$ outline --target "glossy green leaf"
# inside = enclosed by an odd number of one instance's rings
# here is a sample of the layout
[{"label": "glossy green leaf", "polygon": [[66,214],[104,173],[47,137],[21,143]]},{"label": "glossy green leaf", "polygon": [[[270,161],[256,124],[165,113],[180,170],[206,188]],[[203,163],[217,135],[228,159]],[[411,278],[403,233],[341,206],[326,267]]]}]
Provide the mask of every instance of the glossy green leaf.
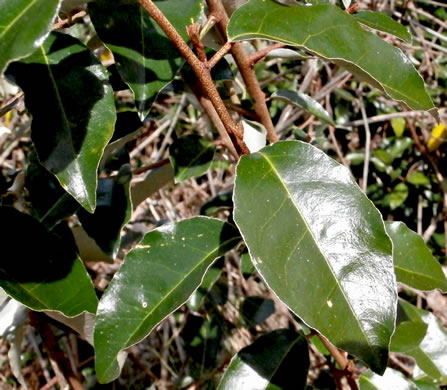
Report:
[{"label": "glossy green leaf", "polygon": [[394,210],[401,206],[404,203],[408,196],[409,192],[408,188],[406,184],[401,182],[394,187],[391,193],[387,194],[384,199],[385,203],[389,206],[391,210]]},{"label": "glossy green leaf", "polygon": [[191,296],[188,301],[188,306],[190,310],[194,311],[198,311],[202,305],[206,296],[221,276],[222,272],[221,267],[214,266],[209,268],[206,273],[200,286]]},{"label": "glossy green leaf", "polygon": [[231,41],[237,40],[263,38],[281,42],[303,48],[314,54],[329,60],[346,68],[382,90],[393,99],[404,102],[413,110],[430,110],[435,117],[437,113],[430,98],[425,90],[423,80],[409,60],[401,50],[388,44],[376,35],[363,29],[353,16],[332,5],[321,5],[307,6],[297,5],[286,7],[269,0],[251,0],[233,13],[228,26],[228,34]]},{"label": "glossy green leaf", "polygon": [[279,329],[262,336],[253,343],[240,351],[233,357],[218,386],[218,390],[255,389],[277,390],[290,388],[301,389],[305,388],[309,366],[309,357],[308,344],[303,334],[287,329]]},{"label": "glossy green leaf", "polygon": [[27,169],[25,186],[27,188],[32,208],[36,218],[50,230],[60,221],[73,215],[80,207],[79,203],[69,194],[62,188],[55,176],[48,172],[39,162],[35,153],[30,156],[30,164]]},{"label": "glossy green leaf", "polygon": [[398,324],[392,338],[390,346],[390,350],[393,352],[397,352],[404,353],[415,348],[419,346],[426,334],[427,329],[427,325],[423,322],[409,321],[403,321]]},{"label": "glossy green leaf", "polygon": [[361,10],[354,14],[354,16],[361,24],[379,31],[385,32],[395,36],[400,39],[407,43],[412,44],[412,37],[408,30],[402,25],[393,19],[386,15],[382,13],[366,10]]},{"label": "glossy green leaf", "polygon": [[169,158],[174,169],[175,177],[175,182],[182,182],[189,178],[203,175],[209,169],[215,153],[215,146],[213,143],[198,135],[193,134],[178,138],[178,139],[171,144],[169,151]]},{"label": "glossy green leaf", "polygon": [[265,299],[261,297],[255,296],[247,296],[242,302],[240,308],[240,314],[245,324],[250,328],[263,322],[271,315],[274,313],[275,309],[274,301],[270,299]]},{"label": "glossy green leaf", "polygon": [[190,296],[201,283],[204,275],[215,259],[234,247],[240,240],[237,230],[222,221],[203,217],[199,217],[165,225],[147,234],[139,245],[126,256],[123,266],[117,273],[100,300],[94,334],[97,378],[103,383],[111,381],[119,375],[120,368],[116,359],[122,350],[144,339],[156,325],[187,301]]},{"label": "glossy green leaf", "polygon": [[130,197],[130,183],[132,175],[130,166],[127,164],[122,166],[116,177],[100,179],[98,184],[97,195],[97,204],[94,214],[89,213],[83,209],[79,210],[78,215],[80,221],[84,229],[90,237],[92,237],[105,254],[113,258],[117,255],[120,244],[120,237],[121,231],[125,224],[130,220],[132,212],[132,205]]},{"label": "glossy green leaf", "polygon": [[436,383],[441,384],[447,384],[447,330],[442,326],[437,318],[430,312],[418,308],[400,299],[399,304],[400,307],[408,317],[409,320],[416,322],[422,322],[428,325],[425,336],[419,345],[415,348],[407,350],[405,353],[415,359],[418,366],[422,370]]},{"label": "glossy green leaf", "polygon": [[71,195],[89,212],[94,212],[96,202],[97,170],[101,156],[105,147],[112,136],[116,116],[113,92],[107,80],[106,71],[85,46],[76,39],[61,33],[52,33],[41,47],[32,55],[21,61],[10,64],[7,70],[7,75],[15,80],[25,93],[25,105],[33,117],[31,128],[32,138],[41,164],[52,173],[56,175],[63,188]]},{"label": "glossy green leaf", "polygon": [[49,310],[62,312],[66,316],[70,317],[75,316],[85,311],[96,313],[97,299],[92,282],[74,248],[58,235],[49,233],[42,224],[32,217],[22,213],[10,207],[0,207],[0,219],[8,228],[2,232],[2,255],[0,259],[0,286],[11,296],[26,306],[37,311]]},{"label": "glossy green leaf", "polygon": [[447,293],[447,279],[438,261],[433,256],[421,237],[416,233],[411,230],[402,222],[386,222],[385,225],[387,232],[393,243],[393,253],[394,265],[397,281],[404,283],[411,287],[425,291],[432,290],[437,288]]},{"label": "glossy green leaf", "polygon": [[407,177],[407,181],[412,184],[416,186],[423,186],[429,188],[431,187],[431,183],[429,178],[422,172],[418,171],[414,171]]},{"label": "glossy green leaf", "polygon": [[348,170],[311,145],[298,141],[279,142],[256,153],[242,157],[238,165],[234,193],[234,218],[242,234],[256,269],[279,298],[309,326],[318,330],[337,346],[361,358],[376,372],[382,373],[386,367],[389,341],[394,328],[397,294],[393,267],[391,242],[386,234],[380,214],[359,188]]},{"label": "glossy green leaf", "polygon": [[4,70],[9,62],[22,58],[30,54],[40,46],[50,31],[59,7],[59,0],[0,0],[0,75],[2,75]]},{"label": "glossy green leaf", "polygon": [[[97,0],[89,5],[88,9],[90,17],[99,36],[112,52],[119,72],[124,81],[128,84],[135,96],[137,109],[142,120],[147,115],[156,96],[161,89],[171,82],[184,61],[177,50],[161,29],[138,3],[125,0]],[[202,0],[171,0],[167,1],[155,1],[156,4],[184,39],[189,40],[185,27],[197,19],[201,9]]]},{"label": "glossy green leaf", "polygon": [[332,125],[336,125],[335,124],[330,114],[325,110],[321,104],[309,96],[303,93],[296,91],[284,90],[280,90],[274,93],[270,96],[274,99],[281,100],[300,108],[310,113],[319,119],[323,121]]},{"label": "glossy green leaf", "polygon": [[418,390],[417,386],[414,382],[407,378],[400,372],[391,368],[387,368],[382,377],[369,370],[363,373],[359,379],[360,390],[383,390],[387,389],[402,390]]}]

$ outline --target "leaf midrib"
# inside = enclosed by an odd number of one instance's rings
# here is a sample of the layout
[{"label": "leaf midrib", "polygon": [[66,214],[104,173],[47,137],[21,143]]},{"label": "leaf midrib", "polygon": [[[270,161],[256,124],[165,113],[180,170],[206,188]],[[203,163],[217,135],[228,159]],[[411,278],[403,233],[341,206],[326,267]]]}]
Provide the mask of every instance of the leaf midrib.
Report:
[{"label": "leaf midrib", "polygon": [[315,237],[306,220],[302,214],[299,207],[296,203],[294,198],[273,163],[267,155],[262,152],[258,152],[267,162],[270,165],[272,170],[276,175],[278,179],[284,188],[288,196],[295,207],[298,213],[305,225],[316,246],[322,257],[325,261],[332,275],[335,282],[342,294],[354,318],[357,323],[360,330],[363,335],[372,354],[376,357],[376,351],[372,346],[369,339],[366,334],[357,317],[355,312],[352,307],[350,302],[347,298],[345,292],[335,274],[329,262]]},{"label": "leaf midrib", "polygon": [[6,25],[4,30],[0,33],[0,39],[8,32],[17,21],[18,20],[32,7],[33,7],[38,0],[33,0],[17,15],[16,16],[10,23]]}]

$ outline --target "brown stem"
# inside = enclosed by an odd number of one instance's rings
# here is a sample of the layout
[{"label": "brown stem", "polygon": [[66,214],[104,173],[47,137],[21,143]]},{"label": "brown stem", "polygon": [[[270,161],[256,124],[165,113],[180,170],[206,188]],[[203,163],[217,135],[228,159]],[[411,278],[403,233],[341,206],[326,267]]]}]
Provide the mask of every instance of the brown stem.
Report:
[{"label": "brown stem", "polygon": [[250,55],[249,59],[252,66],[258,62],[264,59],[267,54],[272,51],[276,49],[282,48],[286,46],[285,44],[278,42],[254,53]]},{"label": "brown stem", "polygon": [[209,68],[212,69],[227,53],[231,50],[232,44],[231,42],[226,42],[213,56],[208,63]]},{"label": "brown stem", "polygon": [[[279,140],[270,116],[266,103],[265,96],[260,87],[255,73],[251,65],[250,59],[240,42],[234,42],[231,51],[240,72],[250,94],[254,101],[254,109],[261,123],[263,124],[267,131],[268,140],[273,143]],[[220,0],[207,0],[209,10],[212,15],[217,15],[218,20],[217,25],[222,37],[226,37],[226,29],[229,21],[228,16]]]},{"label": "brown stem", "polygon": [[150,15],[166,34],[174,46],[175,46],[191,67],[207,96],[213,105],[237,149],[240,154],[248,154],[249,151],[243,140],[243,132],[242,125],[235,125],[218,92],[212,78],[207,64],[200,61],[164,15],[151,0],[137,0],[140,4]]},{"label": "brown stem", "polygon": [[75,21],[84,17],[87,15],[86,11],[81,11],[77,13],[66,19],[64,19],[52,25],[52,30],[55,30],[70,27]]},{"label": "brown stem", "polygon": [[132,172],[133,175],[136,175],[147,172],[147,171],[169,164],[169,160],[170,159],[166,158],[154,163],[149,165],[134,169]]},{"label": "brown stem", "polygon": [[208,62],[207,61],[207,57],[205,51],[204,45],[200,39],[200,24],[196,22],[197,23],[191,24],[193,25],[186,26],[187,33],[191,40],[191,42],[193,46],[196,50],[200,61],[204,63]]}]

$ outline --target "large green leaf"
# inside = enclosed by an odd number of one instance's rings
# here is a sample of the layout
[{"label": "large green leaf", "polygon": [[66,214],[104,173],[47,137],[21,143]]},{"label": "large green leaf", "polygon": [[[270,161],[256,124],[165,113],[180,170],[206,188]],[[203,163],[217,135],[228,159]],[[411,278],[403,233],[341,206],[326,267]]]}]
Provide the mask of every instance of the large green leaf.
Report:
[{"label": "large green leaf", "polygon": [[391,34],[406,42],[406,43],[412,44],[412,37],[408,30],[405,27],[388,16],[382,13],[371,11],[364,10],[357,12],[354,16],[360,23],[377,30]]},{"label": "large green leaf", "polygon": [[32,137],[40,162],[52,173],[56,175],[63,188],[79,202],[88,212],[93,212],[96,204],[97,168],[105,147],[112,136],[116,117],[113,92],[107,80],[106,71],[85,46],[76,39],[61,33],[52,33],[41,47],[32,55],[21,61],[10,64],[7,70],[7,75],[13,78],[25,93],[25,105],[33,117],[31,129]]},{"label": "large green leaf", "polygon": [[279,329],[258,338],[254,343],[240,351],[233,358],[218,386],[218,390],[251,389],[278,390],[283,389],[304,389],[306,384],[309,362],[308,344],[303,334],[287,329]]},{"label": "large green leaf", "polygon": [[421,237],[416,233],[412,231],[402,222],[385,222],[387,232],[393,243],[393,254],[394,264],[397,280],[419,290],[432,290],[437,288],[447,292],[447,280],[438,261],[433,256]]},{"label": "large green leaf", "polygon": [[0,76],[4,69],[9,62],[22,58],[30,54],[38,48],[50,31],[59,6],[59,0],[0,0]]},{"label": "large green leaf", "polygon": [[0,207],[0,219],[6,228],[2,234],[2,255],[0,259],[0,286],[11,296],[30,308],[39,311],[48,310],[62,312],[65,316],[72,317],[85,311],[96,313],[97,299],[92,282],[74,248],[58,235],[49,233],[42,224],[32,217],[22,213],[11,207]]},{"label": "large green leaf", "polygon": [[157,324],[183,304],[200,285],[205,273],[214,260],[235,246],[240,240],[237,230],[230,225],[218,220],[201,217],[191,219],[165,225],[147,234],[139,245],[126,256],[124,264],[115,276],[100,301],[98,311],[94,334],[96,357],[96,371],[98,379],[102,382],[108,382],[119,376],[120,368],[116,359],[121,357],[120,351],[144,339]]},{"label": "large green leaf", "polygon": [[129,164],[125,164],[121,168],[116,177],[104,178],[99,180],[97,192],[97,206],[93,214],[87,212],[83,209],[80,209],[77,214],[82,225],[87,234],[94,239],[97,244],[105,254],[113,258],[117,255],[120,244],[120,237],[121,231],[124,226],[130,219],[132,211],[132,205],[130,197],[130,183],[132,175]]},{"label": "large green leaf", "polygon": [[[101,39],[113,53],[119,73],[125,82],[129,85],[135,96],[137,109],[142,119],[147,115],[158,92],[172,80],[183,63],[182,57],[158,25],[152,20],[147,12],[136,2],[125,0],[97,0],[89,5],[89,14],[97,32]],[[185,26],[193,23],[201,11],[201,0],[169,0],[167,1],[155,1],[156,4],[184,39],[188,40]]]},{"label": "large green leaf", "polygon": [[395,333],[393,335],[390,346],[390,350],[393,352],[399,352],[404,353],[415,348],[417,348],[425,336],[428,325],[421,321],[402,321],[397,325]]},{"label": "large green leaf", "polygon": [[170,147],[169,152],[169,158],[174,169],[175,177],[176,182],[181,182],[189,178],[203,175],[210,168],[215,152],[215,146],[213,143],[198,135],[193,134],[178,138]]},{"label": "large green leaf", "polygon": [[422,322],[428,326],[424,337],[418,346],[412,349],[408,349],[405,353],[415,359],[418,366],[422,370],[428,375],[434,383],[443,384],[447,384],[447,330],[442,326],[437,318],[430,312],[418,308],[400,299],[399,305],[410,321],[418,323]]},{"label": "large green leaf", "polygon": [[378,375],[369,370],[363,373],[359,379],[360,390],[383,390],[387,389],[402,390],[417,390],[419,389],[417,385],[398,371],[397,371],[388,367],[383,376]]},{"label": "large green leaf", "polygon": [[430,110],[435,116],[437,113],[431,99],[425,90],[423,80],[409,60],[400,49],[392,46],[374,34],[363,29],[353,16],[332,5],[322,5],[304,6],[300,5],[284,6],[271,0],[251,0],[232,15],[228,28],[228,34],[231,41],[246,39],[264,38],[303,48],[314,54],[338,64],[346,68],[381,89],[392,98],[405,103],[413,110]]},{"label": "large green leaf", "polygon": [[298,141],[278,142],[256,153],[242,157],[238,165],[234,193],[234,218],[242,234],[255,267],[270,287],[282,301],[308,325],[318,330],[337,346],[361,358],[376,372],[383,373],[387,363],[389,341],[394,328],[397,299],[396,284],[393,267],[391,242],[386,234],[380,214],[359,188],[347,169],[311,145]]}]

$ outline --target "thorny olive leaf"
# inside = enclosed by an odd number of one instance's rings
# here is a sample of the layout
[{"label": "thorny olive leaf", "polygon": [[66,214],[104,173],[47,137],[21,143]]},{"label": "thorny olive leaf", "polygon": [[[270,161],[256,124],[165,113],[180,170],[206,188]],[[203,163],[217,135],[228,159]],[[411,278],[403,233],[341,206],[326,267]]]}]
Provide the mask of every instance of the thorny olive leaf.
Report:
[{"label": "thorny olive leaf", "polygon": [[77,214],[82,225],[87,234],[94,239],[97,244],[105,254],[113,258],[117,255],[120,244],[120,237],[121,231],[124,226],[130,219],[132,211],[132,205],[130,197],[130,183],[132,175],[130,165],[126,164],[121,167],[116,177],[104,178],[99,180],[97,192],[97,206],[93,214],[87,212],[83,209],[80,209]]},{"label": "thorny olive leaf", "polygon": [[197,217],[165,225],[147,234],[136,248],[128,253],[121,268],[115,275],[99,303],[94,334],[94,340],[96,356],[96,369],[98,380],[102,383],[110,382],[120,374],[120,361],[122,350],[142,340],[164,319],[188,300],[191,295],[200,285],[207,270],[216,259],[234,247],[241,240],[238,231],[230,225],[222,221],[204,217]]},{"label": "thorny olive leaf", "polygon": [[397,281],[406,284],[411,287],[425,291],[437,288],[447,293],[447,280],[439,263],[433,256],[421,237],[416,233],[412,231],[402,222],[386,222],[385,225],[387,232],[393,243],[393,253],[394,265]]},{"label": "thorny olive leaf", "polygon": [[394,329],[397,301],[396,283],[393,266],[391,241],[386,234],[380,213],[359,188],[347,169],[311,145],[298,141],[284,141],[267,147],[256,153],[242,157],[237,167],[234,195],[234,219],[241,232],[255,267],[269,286],[282,301],[309,326],[318,330],[337,346],[362,359],[376,372],[383,373],[387,363],[389,342]]},{"label": "thorny olive leaf", "polygon": [[97,300],[92,281],[86,271],[82,262],[78,257],[74,248],[58,235],[49,233],[41,223],[31,216],[22,213],[11,207],[0,207],[0,220],[9,227],[2,232],[2,239],[4,243],[0,260],[0,286],[12,297],[31,309],[38,311],[51,310],[60,312],[69,317],[75,316],[85,311],[92,313],[96,313]]},{"label": "thorny olive leaf", "polygon": [[59,0],[0,0],[0,77],[9,62],[22,58],[30,54],[40,46],[51,30],[53,20],[57,14],[59,6]]},{"label": "thorny olive leaf", "polygon": [[334,125],[335,124],[331,116],[323,106],[315,100],[309,96],[298,91],[280,90],[271,95],[272,99],[281,100],[300,108],[329,124]]},{"label": "thorny olive leaf", "polygon": [[169,149],[169,158],[174,170],[176,182],[182,182],[189,178],[203,175],[210,168],[215,152],[215,145],[210,141],[196,134],[191,134],[179,138],[172,143]]},{"label": "thorny olive leaf", "polygon": [[[161,29],[149,15],[138,3],[127,0],[98,0],[89,4],[88,11],[98,35],[106,45],[113,53],[118,70],[124,80],[134,93],[137,107],[141,120],[146,117],[159,91],[172,81],[184,61],[177,50]],[[185,27],[198,18],[201,10],[202,0],[170,0],[168,1],[155,1],[156,5],[176,29],[183,39],[188,40],[188,36]]]},{"label": "thorny olive leaf", "polygon": [[309,354],[307,341],[303,334],[287,329],[279,329],[260,337],[250,345],[240,351],[233,357],[218,386],[218,390],[251,389],[277,390],[282,389],[301,389],[305,388],[309,366]]},{"label": "thorny olive leaf", "polygon": [[412,44],[412,37],[408,30],[405,27],[388,16],[382,13],[364,10],[354,13],[354,17],[358,20],[358,22],[376,30],[388,33],[393,35],[407,43]]},{"label": "thorny olive leaf", "polygon": [[230,20],[227,31],[231,41],[260,38],[282,42],[292,46],[298,46],[312,53],[346,68],[380,89],[393,99],[404,102],[409,107],[414,110],[428,110],[438,119],[438,115],[431,99],[425,89],[423,80],[410,61],[401,50],[387,43],[376,35],[363,29],[355,17],[332,5],[320,5],[306,6],[300,5],[284,6],[271,0],[251,0],[235,11]]},{"label": "thorny olive leaf", "polygon": [[430,312],[420,309],[413,305],[402,300],[398,304],[410,321],[417,322],[421,322],[428,325],[425,336],[417,347],[408,350],[404,353],[414,358],[418,366],[422,370],[431,378],[434,383],[441,384],[447,384],[447,353],[447,330],[442,326],[437,318]]},{"label": "thorny olive leaf", "polygon": [[62,187],[88,211],[93,213],[96,203],[97,169],[105,147],[112,136],[116,117],[113,91],[108,83],[105,69],[91,53],[80,41],[68,35],[60,33],[51,33],[45,42],[34,54],[19,62],[11,63],[6,72],[25,92],[25,105],[33,117],[31,128],[32,138],[41,164],[57,177]]}]

